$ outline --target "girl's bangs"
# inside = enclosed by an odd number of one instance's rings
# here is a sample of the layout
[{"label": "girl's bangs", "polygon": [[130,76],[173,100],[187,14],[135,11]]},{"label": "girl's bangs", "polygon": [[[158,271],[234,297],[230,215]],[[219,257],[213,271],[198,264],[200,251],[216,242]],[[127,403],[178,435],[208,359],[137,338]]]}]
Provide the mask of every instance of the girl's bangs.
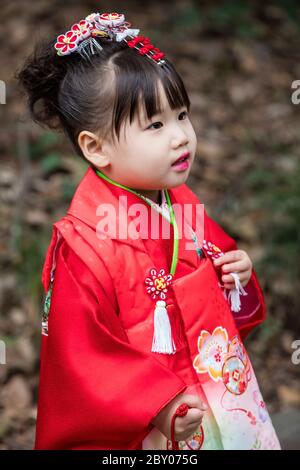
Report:
[{"label": "girl's bangs", "polygon": [[167,98],[169,105],[172,110],[184,107],[189,111],[190,107],[190,101],[186,90],[183,81],[170,62],[166,61],[163,67],[137,56],[135,61],[131,59],[130,68],[116,60],[116,90],[114,108],[112,119],[113,128],[119,140],[121,124],[129,119],[130,125],[135,118],[141,123],[142,117],[149,120],[155,115],[160,114],[163,110],[159,94],[159,83],[161,83]]}]

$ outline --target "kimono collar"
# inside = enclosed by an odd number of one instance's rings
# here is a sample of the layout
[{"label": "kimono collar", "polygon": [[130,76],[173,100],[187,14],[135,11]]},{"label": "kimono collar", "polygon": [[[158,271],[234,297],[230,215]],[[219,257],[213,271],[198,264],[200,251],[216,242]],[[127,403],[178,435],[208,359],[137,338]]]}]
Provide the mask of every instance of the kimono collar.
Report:
[{"label": "kimono collar", "polygon": [[[115,211],[116,217],[117,231],[123,219],[119,217],[120,207],[120,196],[126,196],[127,209],[134,204],[144,204],[147,209],[148,216],[150,219],[152,208],[138,196],[126,190],[112,184],[98,176],[93,168],[89,167],[86,172],[76,190],[69,208],[66,217],[77,223],[81,222],[90,227],[95,231],[98,230],[98,226],[100,219],[99,212],[97,216],[97,208],[101,205],[112,205]],[[196,207],[199,203],[199,201],[190,189],[184,184],[168,190],[171,205],[178,204],[182,205],[187,204],[192,205],[193,210],[192,223],[196,228],[202,225],[196,222],[198,218]],[[128,224],[133,224],[136,228],[136,236],[123,238],[118,241],[131,246],[143,252],[147,252],[143,239],[143,235],[138,228],[139,222],[136,217],[128,215]],[[200,231],[198,239],[202,242],[203,235]],[[105,235],[109,236],[107,230]],[[116,238],[113,234],[111,238]]]}]

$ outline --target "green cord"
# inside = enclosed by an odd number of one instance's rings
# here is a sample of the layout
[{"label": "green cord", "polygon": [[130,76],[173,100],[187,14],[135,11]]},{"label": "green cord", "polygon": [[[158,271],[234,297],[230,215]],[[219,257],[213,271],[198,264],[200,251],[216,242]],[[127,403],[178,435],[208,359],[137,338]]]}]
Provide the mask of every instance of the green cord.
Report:
[{"label": "green cord", "polygon": [[[170,217],[171,221],[170,222],[173,227],[174,233],[173,252],[170,273],[173,276],[175,272],[178,261],[178,228],[176,220],[173,209],[167,189],[165,189],[164,192],[170,213]],[[147,203],[151,207],[155,208],[155,206],[150,203],[147,198],[128,187],[125,186],[119,183],[114,181],[105,175],[99,170],[95,170],[98,176],[104,179],[112,184],[128,191],[134,194],[139,197]],[[167,217],[161,214],[167,221]]]},{"label": "green cord", "polygon": [[173,254],[172,258],[172,262],[170,272],[173,276],[174,275],[176,268],[178,260],[178,244],[179,246],[178,239],[178,228],[177,224],[172,205],[170,199],[169,194],[167,190],[164,190],[164,192],[168,205],[170,212],[171,223],[173,227],[174,233]]}]

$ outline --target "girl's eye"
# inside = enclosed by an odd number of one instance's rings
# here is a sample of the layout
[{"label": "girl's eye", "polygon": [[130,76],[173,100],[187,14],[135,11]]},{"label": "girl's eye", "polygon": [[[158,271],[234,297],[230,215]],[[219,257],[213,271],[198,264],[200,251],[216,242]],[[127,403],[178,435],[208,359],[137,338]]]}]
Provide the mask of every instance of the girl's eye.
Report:
[{"label": "girl's eye", "polygon": [[[163,123],[160,122],[156,122],[152,124],[147,128],[152,130],[152,126],[154,126],[159,125]],[[180,113],[179,116],[179,117],[183,115],[188,116],[188,112],[186,111],[184,111]],[[155,128],[153,128],[154,129],[158,129],[157,127]]]},{"label": "girl's eye", "polygon": [[180,117],[182,115],[188,116],[188,112],[186,111],[182,111],[184,112],[180,113]]},{"label": "girl's eye", "polygon": [[153,129],[151,128],[155,129],[159,129],[157,127],[155,128],[151,127],[157,125],[158,123],[158,125],[163,123],[159,122],[156,122],[152,124],[147,128],[149,129]]}]

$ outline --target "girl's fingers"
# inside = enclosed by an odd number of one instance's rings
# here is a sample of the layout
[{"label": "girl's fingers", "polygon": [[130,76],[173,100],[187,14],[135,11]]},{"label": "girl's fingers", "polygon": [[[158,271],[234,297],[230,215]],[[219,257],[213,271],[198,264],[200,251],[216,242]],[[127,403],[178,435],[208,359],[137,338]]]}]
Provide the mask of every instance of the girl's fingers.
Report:
[{"label": "girl's fingers", "polygon": [[[225,283],[231,284],[235,285],[234,279],[232,275],[230,274],[228,275],[223,275],[222,277],[222,281]],[[245,281],[249,278],[248,273],[244,273],[240,272],[241,273],[237,273],[239,277],[241,283]]]},{"label": "girl's fingers", "polygon": [[235,250],[227,252],[220,257],[216,259],[213,261],[215,266],[219,266],[224,264],[225,263],[230,263],[234,262],[239,261],[244,258],[244,257],[246,254],[244,251],[240,250]]},{"label": "girl's fingers", "polygon": [[[235,283],[232,276],[230,275],[224,275],[223,277],[222,275],[222,280],[226,289],[231,289],[235,288]],[[247,285],[250,279],[252,273],[246,272],[243,273],[238,273],[241,285],[244,287]]]},{"label": "girl's fingers", "polygon": [[197,409],[191,409],[193,410],[189,410],[189,412],[188,421],[189,425],[193,425],[200,421],[202,419],[203,415],[203,411],[201,411]]},{"label": "girl's fingers", "polygon": [[242,260],[237,262],[226,264],[225,263],[222,267],[222,271],[223,273],[238,272],[242,272],[248,270],[249,268],[248,260]]},{"label": "girl's fingers", "polygon": [[[231,290],[231,289],[235,288],[235,283],[224,283],[224,288],[227,289]],[[245,281],[241,281],[241,284],[244,288],[248,283],[248,282],[246,279]]]}]

